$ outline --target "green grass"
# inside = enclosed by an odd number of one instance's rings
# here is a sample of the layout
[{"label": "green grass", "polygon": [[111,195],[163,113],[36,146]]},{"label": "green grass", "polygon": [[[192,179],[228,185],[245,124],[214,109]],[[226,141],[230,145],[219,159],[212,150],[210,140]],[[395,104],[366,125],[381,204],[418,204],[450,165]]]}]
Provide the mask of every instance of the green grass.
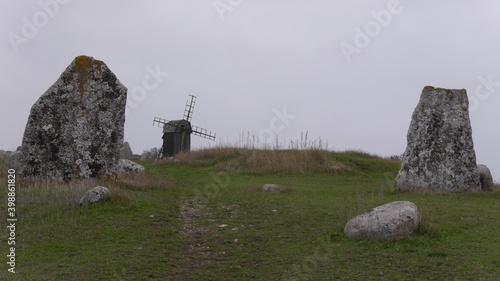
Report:
[{"label": "green grass", "polygon": [[[0,238],[2,265],[0,280],[500,280],[500,191],[485,193],[431,194],[395,193],[393,186],[399,163],[363,153],[349,152],[260,151],[228,149],[217,149],[178,156],[178,161],[141,162],[147,169],[146,175],[133,178],[103,181],[97,184],[110,187],[114,194],[103,202],[82,209],[75,204],[85,190],[97,185],[81,183],[68,186],[51,183],[34,185],[18,182],[18,219],[16,231],[16,274],[7,273],[7,230],[3,226]],[[349,239],[343,236],[343,227],[349,219],[378,205],[397,200],[413,201],[419,208],[422,223],[414,237],[394,240]],[[257,187],[267,183],[274,183],[288,188],[288,192],[279,194],[258,192]],[[2,180],[1,203],[6,201],[6,183]],[[0,208],[1,222],[6,220],[5,203]]]}]

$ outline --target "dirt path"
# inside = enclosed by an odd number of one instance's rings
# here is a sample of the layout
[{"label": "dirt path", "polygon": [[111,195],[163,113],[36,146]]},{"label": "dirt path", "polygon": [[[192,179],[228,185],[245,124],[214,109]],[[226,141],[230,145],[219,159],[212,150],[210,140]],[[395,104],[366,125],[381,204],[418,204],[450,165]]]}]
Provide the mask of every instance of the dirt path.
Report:
[{"label": "dirt path", "polygon": [[[182,246],[177,249],[175,255],[179,260],[179,266],[175,273],[176,277],[182,277],[184,281],[193,272],[200,272],[199,268],[204,266],[213,264],[226,258],[226,253],[220,249],[212,248],[214,241],[207,240],[222,235],[226,231],[240,231],[245,226],[233,224],[240,214],[240,206],[234,204],[229,206],[205,204],[206,203],[193,197],[181,197],[179,203],[179,218],[181,221],[181,228],[178,234],[185,242]],[[235,247],[240,247],[239,243],[235,243]],[[226,223],[230,223],[233,227],[229,227]]]},{"label": "dirt path", "polygon": [[187,263],[193,266],[197,266],[209,264],[211,263],[209,250],[208,252],[209,247],[204,244],[205,236],[210,230],[209,225],[202,225],[201,222],[206,221],[210,221],[210,215],[209,208],[194,198],[185,197],[180,200],[180,218],[182,221],[182,228],[179,234],[190,243],[185,257]]},{"label": "dirt path", "polygon": [[193,272],[199,271],[198,269],[203,266],[213,264],[215,261],[213,253],[206,242],[206,237],[211,231],[211,224],[206,222],[212,222],[210,208],[206,205],[192,197],[181,197],[179,204],[179,218],[181,221],[181,228],[178,234],[185,242],[182,246],[177,249],[174,255],[179,261],[179,267],[177,267],[174,274],[175,278],[182,280],[192,280],[187,277]]}]

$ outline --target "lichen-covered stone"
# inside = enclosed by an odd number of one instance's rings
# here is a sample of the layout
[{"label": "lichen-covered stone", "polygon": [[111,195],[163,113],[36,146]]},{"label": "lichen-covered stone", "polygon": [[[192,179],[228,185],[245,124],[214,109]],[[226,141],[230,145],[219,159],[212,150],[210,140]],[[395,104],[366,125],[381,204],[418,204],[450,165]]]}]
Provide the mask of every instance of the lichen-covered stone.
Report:
[{"label": "lichen-covered stone", "polygon": [[114,170],[117,174],[127,174],[140,173],[145,171],[145,169],[143,166],[136,163],[130,160],[126,159],[120,159]]},{"label": "lichen-covered stone", "polygon": [[41,178],[61,180],[84,179],[98,177],[110,173],[118,162],[123,141],[127,89],[120,82],[104,63],[87,56],[79,56],[69,65],[59,78],[38,100],[32,107],[24,134],[21,153],[21,173],[24,178],[31,179]]},{"label": "lichen-covered stone", "polygon": [[407,201],[395,201],[377,207],[350,220],[346,225],[344,229],[344,235],[350,238],[398,238],[410,236],[412,234],[417,230],[419,223],[419,217],[417,207],[414,203]]},{"label": "lichen-covered stone", "polygon": [[79,201],[79,205],[85,207],[98,202],[111,194],[110,190],[108,188],[101,186],[96,186],[85,193]]},{"label": "lichen-covered stone", "polygon": [[481,186],[481,190],[484,191],[493,191],[493,180],[492,175],[489,169],[486,165],[480,164],[477,166],[477,170],[479,174]]},{"label": "lichen-covered stone", "polygon": [[397,190],[447,192],[472,191],[480,191],[481,189],[477,168],[468,109],[469,105],[466,90],[453,90],[437,88],[428,86],[423,89],[418,105],[413,113],[407,136],[407,147],[402,159],[401,168],[396,179]]}]

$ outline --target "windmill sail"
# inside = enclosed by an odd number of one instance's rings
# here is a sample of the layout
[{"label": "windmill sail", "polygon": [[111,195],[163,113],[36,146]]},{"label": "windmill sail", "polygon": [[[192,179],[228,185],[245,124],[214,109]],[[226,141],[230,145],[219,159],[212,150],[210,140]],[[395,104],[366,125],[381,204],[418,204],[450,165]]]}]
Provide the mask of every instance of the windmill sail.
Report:
[{"label": "windmill sail", "polygon": [[192,133],[199,136],[212,140],[215,140],[216,134],[211,132],[210,130],[210,132],[206,129],[200,127],[194,126],[192,126]]},{"label": "windmill sail", "polygon": [[196,102],[196,97],[193,95],[188,95],[191,97],[191,101],[186,102],[186,106],[184,114],[184,118],[183,119],[189,122],[191,121],[192,115],[194,108],[195,100]]}]

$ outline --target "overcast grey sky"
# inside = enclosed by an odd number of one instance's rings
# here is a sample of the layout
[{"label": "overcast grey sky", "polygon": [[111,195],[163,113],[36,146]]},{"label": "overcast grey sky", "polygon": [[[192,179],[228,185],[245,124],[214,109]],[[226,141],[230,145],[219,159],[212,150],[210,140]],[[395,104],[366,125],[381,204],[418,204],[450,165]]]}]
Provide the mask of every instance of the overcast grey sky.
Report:
[{"label": "overcast grey sky", "polygon": [[[322,139],[333,150],[358,149],[385,156],[402,153],[406,147],[406,135],[412,114],[424,86],[467,89],[471,105],[471,120],[478,163],[489,165],[496,181],[500,181],[500,131],[496,129],[500,104],[500,36],[500,2],[492,0],[477,1],[373,0],[365,1],[289,0],[153,0],[149,1],[55,0],[26,1],[2,0],[0,4],[0,56],[1,132],[0,149],[13,150],[20,144],[31,106],[55,81],[77,55],[87,55],[104,61],[128,89],[128,111],[124,135],[135,153],[161,145],[161,129],[151,125],[155,116],[167,119],[181,119],[189,93],[198,96],[192,123],[216,132],[218,141],[237,143],[242,132],[261,137],[263,141],[271,135],[277,135],[282,142],[299,139],[301,132],[308,132],[310,139]],[[193,147],[205,147],[216,143],[193,136]]]}]

